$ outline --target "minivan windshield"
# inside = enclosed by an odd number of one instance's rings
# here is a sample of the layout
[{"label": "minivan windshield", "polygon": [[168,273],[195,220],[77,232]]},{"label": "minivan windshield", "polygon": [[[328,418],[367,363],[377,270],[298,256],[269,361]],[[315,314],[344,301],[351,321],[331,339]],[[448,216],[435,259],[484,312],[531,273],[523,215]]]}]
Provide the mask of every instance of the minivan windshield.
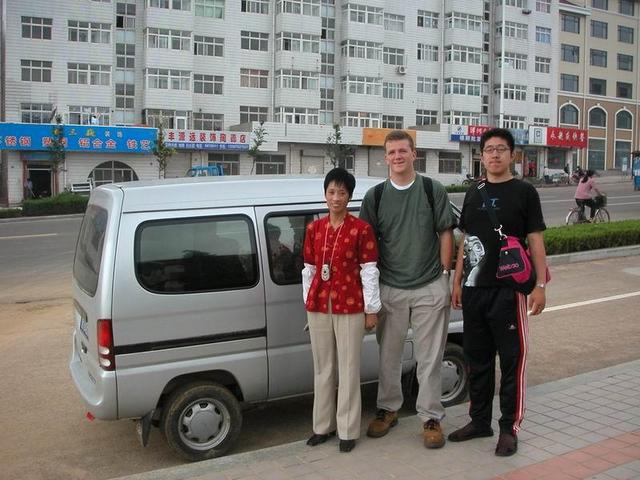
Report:
[{"label": "minivan windshield", "polygon": [[100,271],[103,247],[108,217],[108,212],[104,209],[95,205],[89,205],[86,211],[81,228],[75,254],[73,270],[74,277],[82,289],[91,296],[95,295]]}]

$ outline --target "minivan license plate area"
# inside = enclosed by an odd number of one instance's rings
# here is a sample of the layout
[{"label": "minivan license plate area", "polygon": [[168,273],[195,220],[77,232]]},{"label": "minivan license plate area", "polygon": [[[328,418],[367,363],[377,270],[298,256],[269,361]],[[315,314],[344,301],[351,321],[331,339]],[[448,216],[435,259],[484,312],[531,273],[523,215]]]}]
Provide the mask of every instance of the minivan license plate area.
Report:
[{"label": "minivan license plate area", "polygon": [[76,310],[75,311],[75,315],[77,319],[78,323],[78,328],[82,333],[87,340],[89,339],[88,328],[88,323],[87,316],[82,314]]}]

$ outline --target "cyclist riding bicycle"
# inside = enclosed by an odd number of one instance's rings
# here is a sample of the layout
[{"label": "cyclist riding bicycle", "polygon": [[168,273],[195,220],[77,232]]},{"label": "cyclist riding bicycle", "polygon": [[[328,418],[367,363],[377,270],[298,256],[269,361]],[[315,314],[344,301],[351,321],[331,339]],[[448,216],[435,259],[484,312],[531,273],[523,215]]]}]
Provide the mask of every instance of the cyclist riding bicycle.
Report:
[{"label": "cyclist riding bicycle", "polygon": [[592,192],[597,193],[595,194],[601,197],[602,193],[598,188],[595,182],[595,177],[594,179],[595,172],[592,170],[587,170],[578,184],[574,197],[576,203],[580,209],[580,219],[585,220],[584,210],[585,212],[585,206],[590,206],[590,221],[593,221],[594,216],[598,206],[596,199],[592,198]]}]

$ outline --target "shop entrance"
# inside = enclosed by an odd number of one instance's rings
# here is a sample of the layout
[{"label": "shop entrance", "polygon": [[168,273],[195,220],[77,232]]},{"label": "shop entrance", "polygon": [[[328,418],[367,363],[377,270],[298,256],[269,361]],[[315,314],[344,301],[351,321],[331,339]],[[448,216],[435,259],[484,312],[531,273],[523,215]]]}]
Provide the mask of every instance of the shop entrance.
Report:
[{"label": "shop entrance", "polygon": [[[51,196],[52,176],[50,168],[42,167],[28,167],[28,177],[31,181],[32,185],[33,195],[36,198],[48,197]],[[25,193],[25,198],[27,198],[26,191]]]}]

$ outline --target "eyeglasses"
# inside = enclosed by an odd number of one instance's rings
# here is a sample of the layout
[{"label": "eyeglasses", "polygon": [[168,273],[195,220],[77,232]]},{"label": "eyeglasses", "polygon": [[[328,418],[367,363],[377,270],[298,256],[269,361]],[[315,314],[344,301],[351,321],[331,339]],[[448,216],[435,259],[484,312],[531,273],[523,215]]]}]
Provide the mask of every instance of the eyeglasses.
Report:
[{"label": "eyeglasses", "polygon": [[483,152],[488,154],[492,154],[495,152],[499,152],[497,153],[502,154],[511,149],[507,146],[502,145],[500,146],[494,146],[484,147]]}]

